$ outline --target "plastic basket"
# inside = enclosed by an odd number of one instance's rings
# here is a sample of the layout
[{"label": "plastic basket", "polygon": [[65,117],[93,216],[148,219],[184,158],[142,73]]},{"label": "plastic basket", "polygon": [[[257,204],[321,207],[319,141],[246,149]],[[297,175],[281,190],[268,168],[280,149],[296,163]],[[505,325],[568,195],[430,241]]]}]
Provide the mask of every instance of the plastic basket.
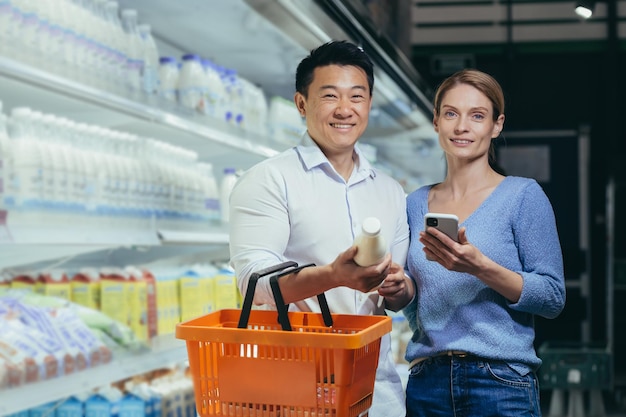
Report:
[{"label": "plastic basket", "polygon": [[[186,340],[190,368],[193,380],[197,411],[200,416],[243,416],[354,417],[366,415],[371,405],[376,371],[379,357],[381,337],[391,331],[391,318],[386,316],[370,316],[296,312],[287,313],[281,297],[276,294],[279,319],[276,311],[250,310],[246,302],[251,300],[249,287],[242,310],[232,309],[222,310],[178,324],[175,337]],[[328,308],[324,299],[319,301],[323,310]],[[291,331],[284,331],[285,327],[291,327]],[[333,326],[328,326],[329,316]]]}]

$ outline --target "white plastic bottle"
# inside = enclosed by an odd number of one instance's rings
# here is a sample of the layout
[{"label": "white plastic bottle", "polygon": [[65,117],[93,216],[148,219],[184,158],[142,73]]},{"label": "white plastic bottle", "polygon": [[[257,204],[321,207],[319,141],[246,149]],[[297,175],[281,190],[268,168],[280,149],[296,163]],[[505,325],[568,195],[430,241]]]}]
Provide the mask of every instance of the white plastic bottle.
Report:
[{"label": "white plastic bottle", "polygon": [[226,99],[226,91],[219,74],[214,63],[207,59],[202,59],[202,63],[205,75],[205,106],[206,104],[205,114],[221,120],[224,113],[224,102]]},{"label": "white plastic bottle", "polygon": [[141,97],[142,89],[142,73],[144,64],[144,60],[142,54],[142,43],[138,29],[137,30],[138,15],[137,11],[133,9],[123,9],[121,15],[122,26],[126,35],[127,59],[127,70],[126,77],[129,95],[133,99],[137,99]]},{"label": "white plastic bottle", "polygon": [[382,260],[388,252],[388,248],[384,238],[380,233],[381,227],[380,219],[373,217],[368,217],[363,221],[361,234],[357,236],[354,244],[358,247],[358,251],[353,260],[360,266],[370,266],[381,262]]},{"label": "white plastic bottle", "polygon": [[201,162],[197,164],[197,169],[201,178],[202,193],[201,210],[203,216],[212,221],[219,221],[220,217],[220,200],[219,188],[216,181],[212,164],[207,162]]},{"label": "white plastic bottle", "polygon": [[12,156],[10,139],[9,139],[7,126],[9,120],[3,110],[3,104],[0,99],[0,208],[3,208],[5,203],[5,197],[9,195],[7,191],[12,172]]},{"label": "white plastic bottle", "polygon": [[229,205],[230,195],[233,188],[237,180],[236,172],[234,168],[224,168],[224,175],[221,182],[220,189],[220,204],[221,216],[222,222],[226,223],[229,222]]},{"label": "white plastic bottle", "polygon": [[144,64],[142,76],[142,84],[145,93],[150,97],[157,93],[159,84],[159,52],[151,31],[151,26],[147,24],[139,24],[138,28],[143,47],[142,49],[144,61]]},{"label": "white plastic bottle", "polygon": [[179,77],[179,71],[177,59],[173,57],[160,57],[159,62],[159,69],[158,76],[160,80],[158,91],[160,96],[172,102],[177,102],[177,88]]},{"label": "white plastic bottle", "polygon": [[198,55],[192,54],[187,54],[182,57],[183,62],[180,71],[178,82],[178,99],[180,104],[187,108],[195,110],[200,113],[204,113],[206,105],[204,104],[205,96],[203,88],[204,84],[204,70],[202,66],[201,59]]}]

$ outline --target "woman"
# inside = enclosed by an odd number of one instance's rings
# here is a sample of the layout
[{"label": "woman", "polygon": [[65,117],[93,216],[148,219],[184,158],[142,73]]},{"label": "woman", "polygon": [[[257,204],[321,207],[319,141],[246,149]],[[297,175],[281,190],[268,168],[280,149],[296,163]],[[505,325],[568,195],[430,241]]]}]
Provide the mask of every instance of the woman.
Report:
[{"label": "woman", "polygon": [[[505,119],[503,91],[497,81],[484,72],[468,69],[455,73],[440,85],[435,95],[433,124],[447,161],[447,175],[443,182],[423,187],[408,195],[407,204],[411,240],[406,267],[416,283],[416,297],[403,311],[415,332],[406,350],[406,359],[411,363],[407,392],[407,416],[540,416],[539,390],[535,373],[541,363],[534,349],[534,315],[554,319],[564,307],[565,295],[562,255],[551,204],[539,184],[533,179],[501,175],[489,164],[493,159],[493,140],[501,133]],[[459,217],[458,243],[433,227],[424,228],[424,215],[428,212],[453,214]]]}]

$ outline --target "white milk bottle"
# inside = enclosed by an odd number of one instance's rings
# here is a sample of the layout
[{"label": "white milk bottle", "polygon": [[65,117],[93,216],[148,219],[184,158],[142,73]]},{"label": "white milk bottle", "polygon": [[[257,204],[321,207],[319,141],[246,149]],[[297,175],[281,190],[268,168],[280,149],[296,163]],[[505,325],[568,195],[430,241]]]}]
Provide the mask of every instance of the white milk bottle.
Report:
[{"label": "white milk bottle", "polygon": [[202,62],[205,74],[205,86],[206,84],[205,96],[206,114],[212,117],[222,119],[224,114],[224,102],[226,99],[226,90],[215,64],[211,61],[207,59],[203,59]]},{"label": "white milk bottle", "polygon": [[224,175],[221,182],[220,189],[220,202],[221,216],[222,222],[226,223],[229,222],[229,201],[231,192],[237,180],[236,171],[234,168],[224,168]]},{"label": "white milk bottle", "polygon": [[138,99],[141,95],[142,90],[141,85],[141,80],[144,63],[142,53],[142,45],[139,33],[137,27],[137,11],[133,9],[126,9],[121,12],[122,20],[122,25],[126,35],[127,59],[127,70],[126,77],[128,84],[129,96],[134,99]]},{"label": "white milk bottle", "polygon": [[382,261],[385,256],[388,252],[388,248],[384,238],[380,233],[381,227],[380,219],[373,217],[368,217],[363,221],[361,234],[356,237],[354,244],[358,247],[358,251],[353,260],[360,266],[369,266],[374,265]]},{"label": "white milk bottle", "polygon": [[203,91],[204,79],[204,70],[199,56],[194,54],[188,54],[183,56],[183,60],[178,81],[178,99],[180,104],[185,107],[199,112],[204,113],[206,107],[204,102],[205,96]]},{"label": "white milk bottle", "polygon": [[197,169],[201,178],[203,200],[201,205],[203,214],[203,218],[213,221],[220,219],[220,195],[212,164],[207,162],[199,162],[197,165]]},{"label": "white milk bottle", "polygon": [[159,55],[157,47],[151,32],[151,26],[147,24],[140,24],[138,28],[143,47],[142,50],[144,63],[142,77],[143,90],[148,96],[149,99],[157,93],[159,84]]},{"label": "white milk bottle", "polygon": [[158,88],[158,92],[159,96],[164,98],[169,101],[173,102],[177,102],[177,88],[179,77],[179,69],[177,60],[173,57],[166,56],[164,57],[160,57],[159,62],[159,68],[158,75],[160,82]]}]

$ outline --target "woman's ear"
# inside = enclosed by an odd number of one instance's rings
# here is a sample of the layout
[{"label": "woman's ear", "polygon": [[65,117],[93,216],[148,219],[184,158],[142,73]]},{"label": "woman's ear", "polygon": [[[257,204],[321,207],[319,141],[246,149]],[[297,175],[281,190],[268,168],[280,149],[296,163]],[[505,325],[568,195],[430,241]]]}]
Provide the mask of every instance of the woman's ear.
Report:
[{"label": "woman's ear", "polygon": [[492,138],[497,138],[500,134],[503,128],[505,117],[503,114],[500,114],[494,124],[492,135]]}]

